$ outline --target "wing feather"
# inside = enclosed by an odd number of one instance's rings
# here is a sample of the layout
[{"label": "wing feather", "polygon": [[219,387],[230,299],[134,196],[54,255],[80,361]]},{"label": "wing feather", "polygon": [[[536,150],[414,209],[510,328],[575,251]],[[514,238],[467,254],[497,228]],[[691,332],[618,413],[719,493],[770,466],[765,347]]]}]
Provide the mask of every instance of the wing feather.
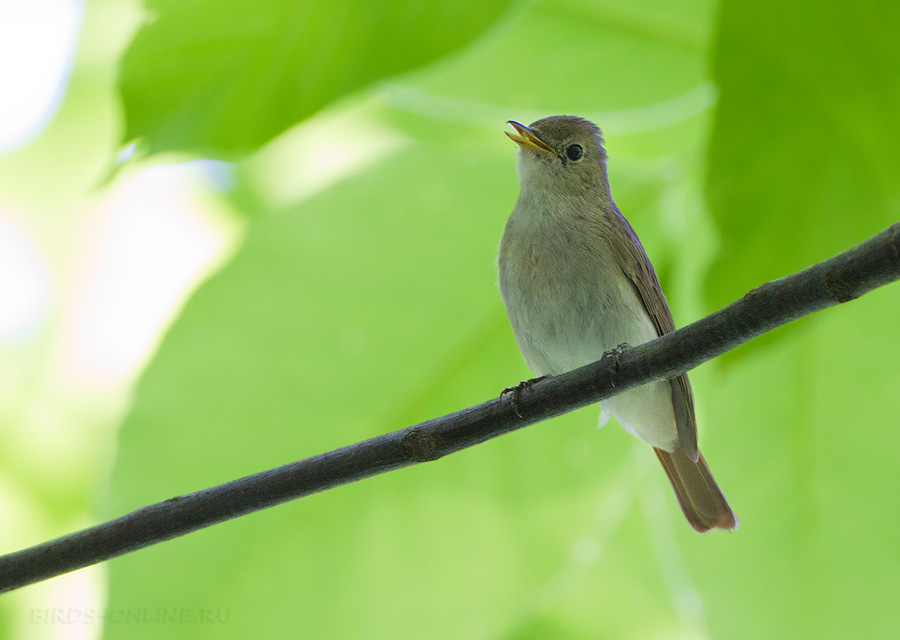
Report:
[{"label": "wing feather", "polygon": [[[664,294],[651,263],[631,225],[619,212],[615,211],[612,217],[612,224],[619,227],[612,229],[614,237],[625,237],[632,241],[614,243],[623,272],[629,280],[656,330],[658,336],[674,331],[676,327]],[[696,463],[699,457],[697,444],[696,421],[691,386],[685,373],[670,380],[672,391],[673,408],[678,432],[678,448]]]}]

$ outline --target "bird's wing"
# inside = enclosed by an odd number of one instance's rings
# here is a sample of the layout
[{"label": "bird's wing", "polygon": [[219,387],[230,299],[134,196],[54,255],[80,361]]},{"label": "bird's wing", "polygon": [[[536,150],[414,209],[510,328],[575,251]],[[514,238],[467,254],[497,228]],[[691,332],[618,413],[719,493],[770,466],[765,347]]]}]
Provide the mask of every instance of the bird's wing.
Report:
[{"label": "bird's wing", "polygon": [[[652,265],[632,227],[619,212],[615,210],[612,225],[621,225],[620,229],[613,229],[613,237],[629,237],[631,242],[617,243],[615,248],[619,253],[619,263],[641,301],[659,336],[675,330],[675,325],[668,305]],[[696,422],[691,388],[686,373],[670,380],[674,410],[678,434],[678,447],[691,459],[696,462],[699,455],[697,444]]]}]

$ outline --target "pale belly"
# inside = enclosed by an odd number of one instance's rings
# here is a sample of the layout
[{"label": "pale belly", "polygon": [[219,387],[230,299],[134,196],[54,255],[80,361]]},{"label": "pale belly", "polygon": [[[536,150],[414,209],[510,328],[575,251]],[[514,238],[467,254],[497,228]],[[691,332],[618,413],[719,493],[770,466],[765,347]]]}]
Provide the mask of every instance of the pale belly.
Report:
[{"label": "pale belly", "polygon": [[[533,250],[517,260],[516,246],[506,246],[500,260],[500,287],[514,333],[525,360],[536,375],[557,375],[600,359],[605,352],[623,343],[635,346],[655,338],[657,334],[631,284],[618,267],[596,251],[580,260],[564,260],[554,269]],[[604,412],[615,416],[622,426],[652,446],[671,451],[678,439],[669,381],[660,381],[620,394],[600,404]]]}]

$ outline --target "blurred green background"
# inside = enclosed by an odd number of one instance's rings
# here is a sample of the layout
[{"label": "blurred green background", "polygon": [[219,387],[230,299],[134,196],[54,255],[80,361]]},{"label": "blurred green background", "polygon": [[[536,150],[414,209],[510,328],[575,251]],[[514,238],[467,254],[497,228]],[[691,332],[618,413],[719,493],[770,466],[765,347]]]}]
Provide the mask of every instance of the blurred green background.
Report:
[{"label": "blurred green background", "polygon": [[[653,258],[679,325],[696,320],[763,282],[794,272],[864,240],[896,220],[900,209],[900,10],[891,2],[579,0],[425,2],[192,0],[41,0],[39,16],[11,4],[0,11],[0,35],[38,33],[3,53],[0,105],[34,117],[0,143],[0,522],[0,552],[18,549],[171,497],[318,453],[480,402],[528,375],[509,330],[495,282],[496,245],[517,193],[513,146],[503,134],[506,122],[568,112],[594,119],[605,131],[613,195]],[[900,608],[899,500],[900,287],[893,285],[775,332],[692,372],[702,447],[742,524],[738,531],[698,536],[687,526],[650,449],[615,426],[596,432],[597,408],[589,408],[429,464],[388,474],[233,521],[4,596],[0,601],[0,638],[421,638],[895,638]],[[42,110],[21,107],[38,80],[48,85]],[[52,46],[60,50],[56,65],[28,67]]]}]

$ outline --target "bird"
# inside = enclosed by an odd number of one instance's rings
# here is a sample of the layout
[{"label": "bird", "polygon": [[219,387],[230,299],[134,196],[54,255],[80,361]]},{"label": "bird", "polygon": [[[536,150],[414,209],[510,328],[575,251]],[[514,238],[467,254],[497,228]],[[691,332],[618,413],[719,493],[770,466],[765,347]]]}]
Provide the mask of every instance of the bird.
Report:
[{"label": "bird", "polygon": [[[536,377],[557,375],[601,359],[609,351],[624,344],[636,346],[675,330],[674,321],[656,273],[634,229],[618,209],[612,197],[607,174],[607,157],[601,131],[594,123],[578,116],[551,116],[528,125],[508,121],[514,132],[505,132],[518,146],[516,166],[520,185],[519,194],[500,241],[498,259],[499,287],[513,332],[524,359]],[[686,373],[668,380],[657,381],[620,393],[600,403],[603,415],[612,415],[627,430],[654,448],[689,525],[702,534],[712,529],[734,530],[739,523],[698,449],[693,393]]]}]

